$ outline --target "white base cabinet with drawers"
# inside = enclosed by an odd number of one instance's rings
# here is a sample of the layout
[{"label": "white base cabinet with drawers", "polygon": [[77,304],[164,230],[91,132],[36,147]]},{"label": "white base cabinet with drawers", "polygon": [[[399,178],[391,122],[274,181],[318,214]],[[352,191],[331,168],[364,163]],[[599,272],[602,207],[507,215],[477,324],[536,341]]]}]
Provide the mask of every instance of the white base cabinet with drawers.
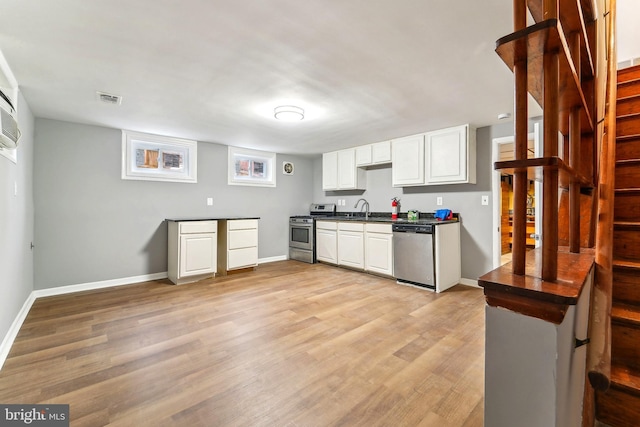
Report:
[{"label": "white base cabinet with drawers", "polygon": [[217,269],[217,221],[168,221],[168,279],[175,284],[181,284],[188,283],[214,276]]},{"label": "white base cabinet with drawers", "polygon": [[231,220],[221,221],[218,231],[219,235],[218,260],[219,269],[218,274],[224,275],[230,270],[255,267],[258,262],[258,219],[242,219],[240,220]]}]

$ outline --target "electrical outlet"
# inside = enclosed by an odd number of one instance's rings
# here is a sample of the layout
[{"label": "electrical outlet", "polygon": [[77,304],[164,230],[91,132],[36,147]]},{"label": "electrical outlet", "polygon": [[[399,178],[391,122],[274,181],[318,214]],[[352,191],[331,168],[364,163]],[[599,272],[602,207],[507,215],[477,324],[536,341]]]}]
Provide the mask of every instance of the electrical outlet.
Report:
[{"label": "electrical outlet", "polygon": [[212,206],[213,204],[213,198],[207,198],[207,204],[208,206]]},{"label": "electrical outlet", "polygon": [[489,205],[489,196],[485,195],[482,196],[481,204],[484,205]]},{"label": "electrical outlet", "polygon": [[441,197],[437,197],[436,202],[437,205],[439,206],[443,205],[443,198]]}]

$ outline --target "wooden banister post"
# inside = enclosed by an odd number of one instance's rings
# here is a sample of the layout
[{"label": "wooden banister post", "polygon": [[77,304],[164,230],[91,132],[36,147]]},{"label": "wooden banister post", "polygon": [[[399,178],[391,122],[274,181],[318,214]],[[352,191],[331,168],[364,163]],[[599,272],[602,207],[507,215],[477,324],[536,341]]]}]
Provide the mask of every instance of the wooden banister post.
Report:
[{"label": "wooden banister post", "polygon": [[[521,44],[517,49],[525,53],[514,65],[515,91],[514,132],[515,137],[514,156],[515,160],[523,160],[527,158],[528,123],[528,92],[527,87],[528,81],[526,51],[526,40],[522,39],[517,42]],[[512,269],[514,275],[525,275],[526,245],[526,224],[527,190],[528,185],[527,178],[527,169],[514,171],[513,189],[514,193],[513,210],[512,255]],[[527,13],[526,0],[514,0],[514,30],[518,31],[525,28]]]},{"label": "wooden banister post", "polygon": [[[545,168],[543,172],[543,207],[542,230],[542,280],[555,281],[557,279],[558,229],[558,170],[553,168]],[[545,158],[558,156],[559,110],[559,59],[558,52],[546,52],[543,57],[544,65],[544,100],[543,149]]]}]

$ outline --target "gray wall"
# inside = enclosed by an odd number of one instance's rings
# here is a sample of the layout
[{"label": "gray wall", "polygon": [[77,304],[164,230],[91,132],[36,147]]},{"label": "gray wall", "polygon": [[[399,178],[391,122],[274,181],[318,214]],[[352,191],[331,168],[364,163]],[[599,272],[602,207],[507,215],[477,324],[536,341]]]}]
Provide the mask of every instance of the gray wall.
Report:
[{"label": "gray wall", "polygon": [[[167,231],[165,218],[186,217],[259,216],[259,259],[288,255],[288,216],[307,213],[312,200],[313,162],[309,157],[277,155],[277,188],[234,186],[227,185],[227,145],[198,142],[198,184],[121,180],[121,130],[43,119],[36,119],[34,188],[36,205],[35,289],[42,289],[165,272],[167,268]],[[295,162],[295,175],[283,176],[280,168],[284,160]],[[206,206],[206,197],[213,197],[213,207]]]},{"label": "gray wall", "polygon": [[[17,103],[19,127],[22,134],[17,151],[18,160],[17,165],[0,155],[0,255],[0,270],[1,274],[0,285],[0,339],[4,338],[20,310],[32,291],[34,278],[33,256],[30,246],[34,236],[33,169],[34,118],[21,93]],[[14,195],[14,184],[17,184],[17,195]]]},{"label": "gray wall", "polygon": [[[391,198],[396,197],[400,198],[401,212],[416,209],[422,212],[432,212],[440,208],[447,208],[460,213],[461,219],[461,238],[462,278],[473,280],[493,269],[492,238],[492,225],[493,205],[491,183],[492,167],[491,162],[492,139],[513,134],[513,123],[507,123],[494,126],[478,128],[476,133],[477,155],[477,175],[476,184],[468,184],[396,188],[392,187],[391,166],[367,170],[366,177],[367,183],[365,191],[338,191],[326,192],[322,191],[322,159],[316,159],[315,164],[314,189],[314,200],[327,203],[336,203],[340,199],[346,200],[346,206],[339,206],[338,211],[354,211],[353,205],[362,196],[370,203],[370,210],[377,212],[391,212]],[[480,205],[483,194],[489,196],[489,206]],[[443,206],[437,206],[435,199],[439,196],[443,198]]]}]

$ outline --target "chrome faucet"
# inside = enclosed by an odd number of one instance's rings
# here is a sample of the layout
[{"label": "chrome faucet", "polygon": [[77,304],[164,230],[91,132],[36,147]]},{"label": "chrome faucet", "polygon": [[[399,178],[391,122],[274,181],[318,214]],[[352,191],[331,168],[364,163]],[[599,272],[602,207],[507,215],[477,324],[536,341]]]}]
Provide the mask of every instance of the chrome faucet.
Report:
[{"label": "chrome faucet", "polygon": [[358,200],[354,206],[354,208],[357,208],[360,201],[361,201],[365,202],[361,205],[360,212],[362,212],[362,208],[366,208],[365,215],[365,220],[368,220],[369,212],[369,203],[363,198],[362,198]]}]

